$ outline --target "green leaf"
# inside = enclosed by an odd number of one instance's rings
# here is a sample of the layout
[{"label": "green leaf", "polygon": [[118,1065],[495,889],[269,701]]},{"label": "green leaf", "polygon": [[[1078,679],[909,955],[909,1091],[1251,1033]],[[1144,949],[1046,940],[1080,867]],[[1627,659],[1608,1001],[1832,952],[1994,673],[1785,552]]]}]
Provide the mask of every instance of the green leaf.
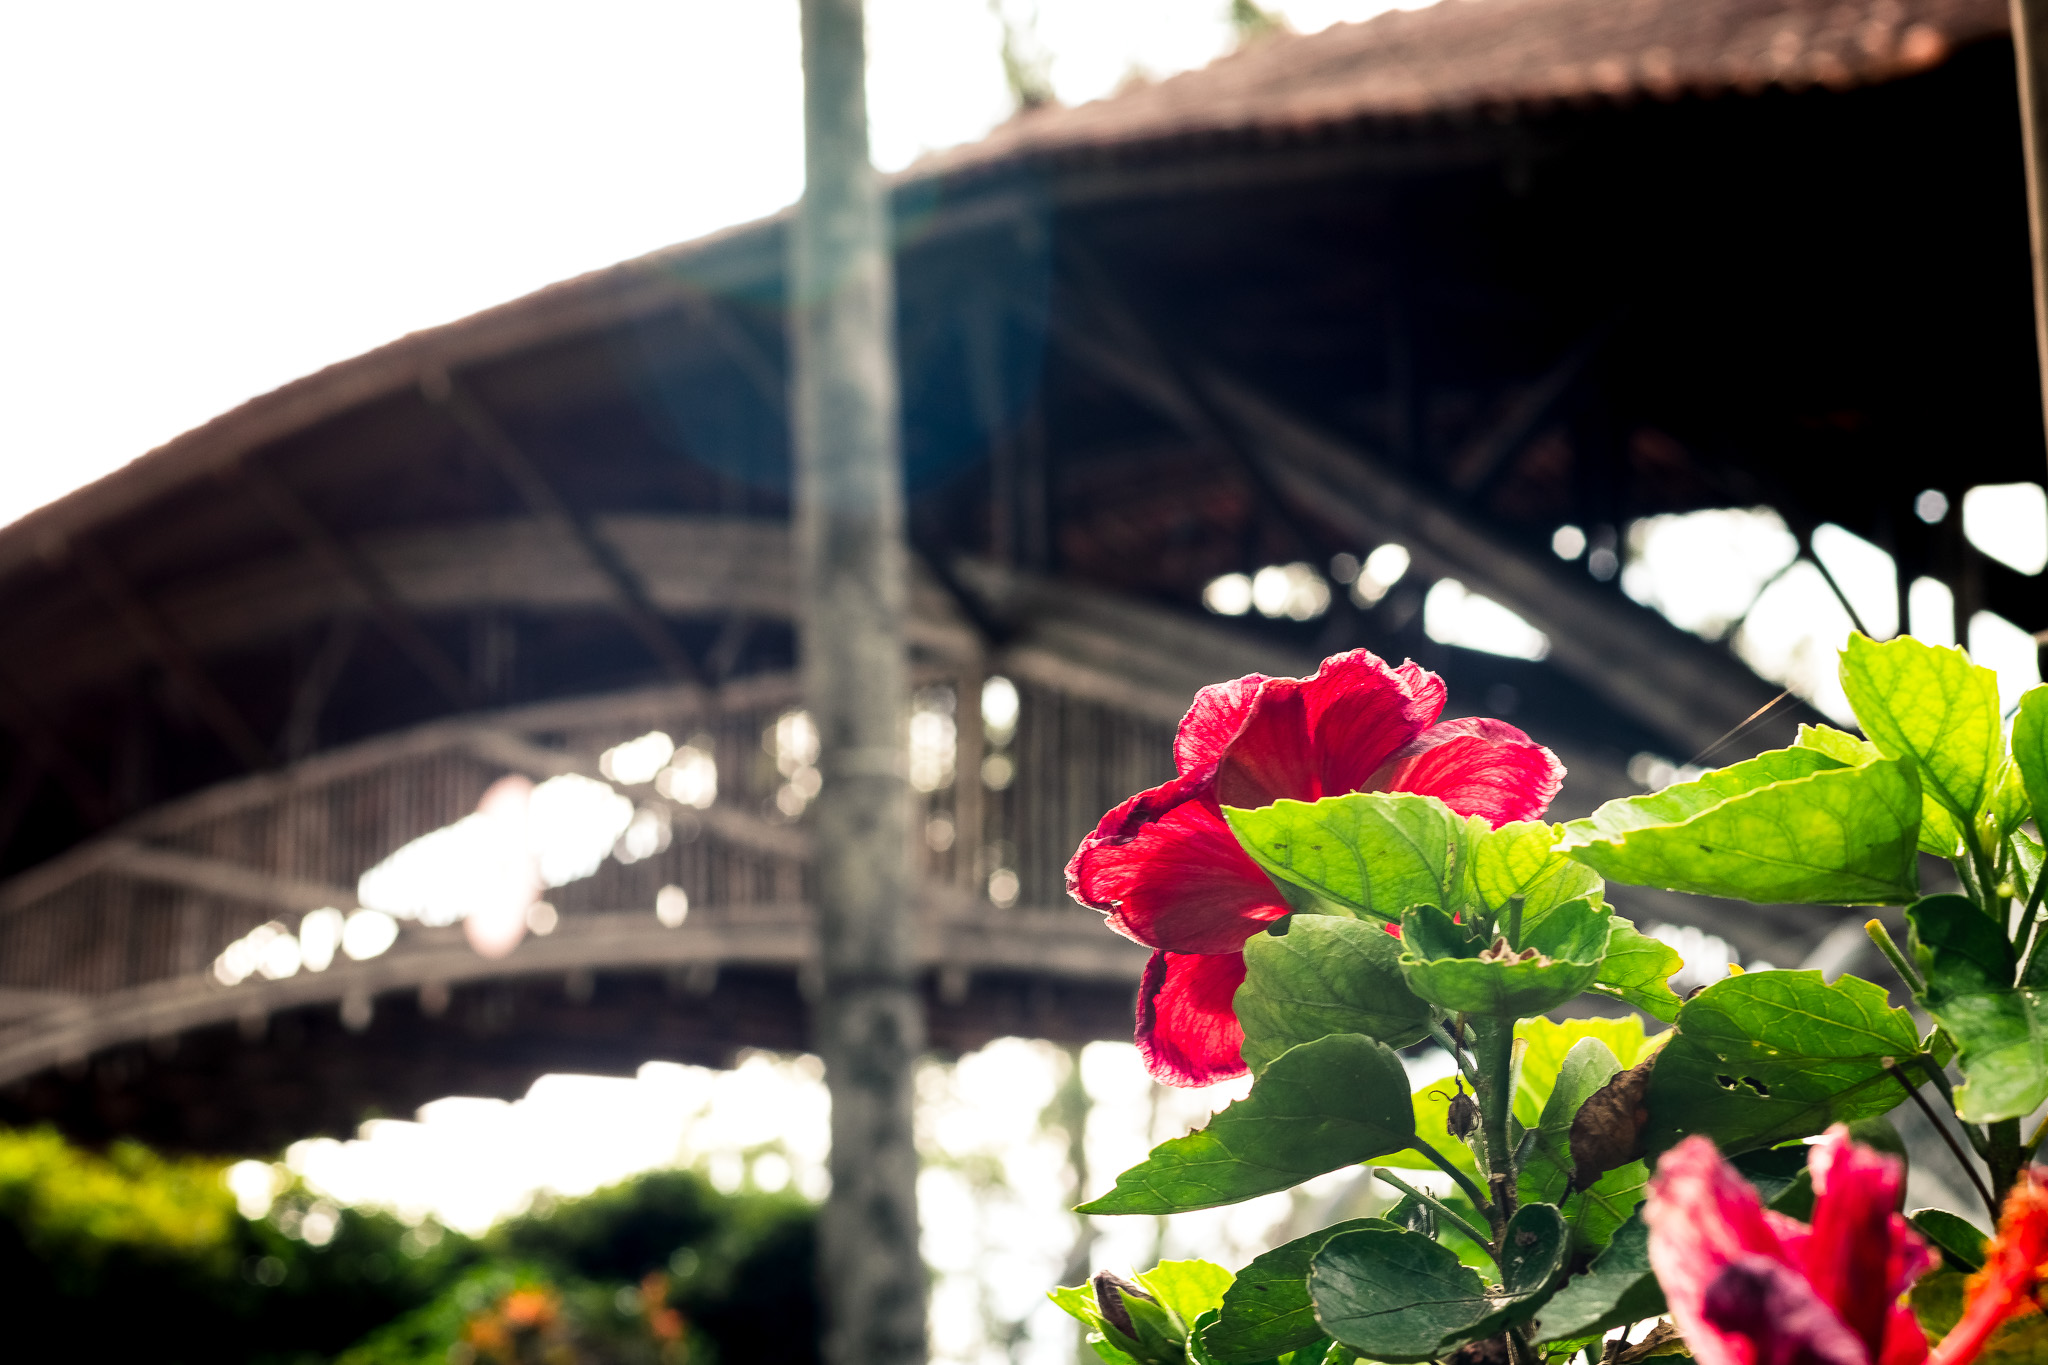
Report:
[{"label": "green leaf", "polygon": [[1646,1035],[1641,1019],[1633,1014],[1618,1018],[1585,1018],[1556,1021],[1541,1017],[1522,1020],[1514,1032],[1521,1048],[1512,1113],[1525,1128],[1535,1128],[1573,1048],[1586,1039],[1596,1039],[1609,1050],[1624,1068],[1633,1066],[1656,1047],[1658,1041]]},{"label": "green leaf", "polygon": [[1956,995],[2011,988],[2017,967],[2013,947],[2000,927],[1984,915],[1972,901],[1960,895],[1940,894],[1923,898],[1906,911],[1915,957],[1928,984],[1928,998],[1937,1000]]},{"label": "green leaf", "polygon": [[1444,1246],[1406,1230],[1368,1229],[1340,1234],[1313,1257],[1309,1283],[1319,1322],[1333,1339],[1378,1361],[1397,1362],[1430,1360],[1462,1341],[1497,1332],[1528,1318],[1541,1304],[1568,1255],[1568,1237],[1556,1209],[1533,1204],[1518,1211],[1505,1231],[1500,1290],[1493,1291]]},{"label": "green leaf", "polygon": [[1604,885],[1596,872],[1556,851],[1561,827],[1538,822],[1513,822],[1484,833],[1477,839],[1472,858],[1472,887],[1478,902],[1490,912],[1502,913],[1517,896],[1523,900],[1523,927],[1530,930],[1556,907],[1583,897],[1599,901]]},{"label": "green leaf", "polygon": [[2012,757],[2030,801],[2037,828],[2048,834],[2048,684],[2029,689],[2021,698],[2013,724],[2011,739]]},{"label": "green leaf", "polygon": [[1654,793],[1608,801],[1589,817],[1564,823],[1559,851],[1570,853],[1572,843],[1589,838],[1617,839],[1631,832],[1681,823],[1735,798],[1780,783],[1802,779],[1821,772],[1838,771],[1851,766],[1817,749],[1796,746],[1767,752],[1742,762],[1708,772],[1693,781],[1670,785]]},{"label": "green leaf", "polygon": [[2015,763],[2008,759],[2001,768],[1988,809],[1997,822],[1999,836],[2009,835],[2032,816],[2031,800],[2024,783],[2023,773]]},{"label": "green leaf", "polygon": [[2015,988],[2016,956],[2001,927],[1983,915],[1973,902],[1956,894],[1924,897],[1907,911],[1913,949],[1928,985],[1922,1004],[1956,1042],[1964,1083],[1956,1092],[1957,1112],[1967,1122],[1988,1122],[2027,1114],[2048,1098],[2048,1004],[2034,987]]},{"label": "green leaf", "polygon": [[1587,1037],[1575,1044],[1566,1056],[1538,1120],[1531,1128],[1535,1135],[1517,1182],[1521,1202],[1559,1205],[1579,1250],[1598,1250],[1635,1208],[1647,1179],[1647,1167],[1636,1161],[1605,1173],[1592,1189],[1566,1196],[1573,1168],[1569,1147],[1570,1127],[1581,1105],[1623,1068],[1613,1051],[1598,1038]]},{"label": "green leaf", "polygon": [[1596,1252],[1608,1245],[1614,1233],[1642,1205],[1650,1178],[1650,1167],[1639,1159],[1604,1172],[1590,1189],[1574,1194],[1562,1205],[1575,1252]]},{"label": "green leaf", "polygon": [[1861,727],[1886,758],[1910,761],[1917,768],[1922,789],[1948,810],[1965,830],[1993,796],[2005,755],[1996,673],[1972,663],[1959,648],[1933,646],[1907,635],[1879,644],[1860,634],[1852,634],[1841,658],[1841,680]]},{"label": "green leaf", "polygon": [[1606,954],[1591,990],[1617,998],[1668,1024],[1674,1019],[1682,1001],[1670,987],[1667,980],[1684,966],[1683,956],[1668,945],[1638,931],[1632,921],[1617,915],[1613,918]]},{"label": "green leaf", "polygon": [[1573,1167],[1567,1151],[1570,1123],[1581,1105],[1623,1068],[1612,1050],[1598,1038],[1582,1038],[1567,1052],[1554,1078],[1536,1122],[1523,1125],[1535,1133],[1534,1144],[1523,1162],[1519,1188],[1522,1201],[1560,1203]]},{"label": "green leaf", "polygon": [[1622,1065],[1607,1045],[1594,1038],[1581,1038],[1568,1054],[1533,1129],[1535,1142],[1523,1159],[1518,1191],[1524,1203],[1564,1203],[1566,1186],[1571,1182],[1571,1122],[1582,1104],[1622,1070]]},{"label": "green leaf", "polygon": [[1213,1207],[1284,1189],[1323,1173],[1401,1150],[1416,1140],[1405,1072],[1397,1056],[1383,1044],[1359,1035],[1336,1035],[1297,1046],[1271,1062],[1248,1096],[1224,1109],[1202,1131],[1160,1144],[1141,1164],[1119,1175],[1114,1190],[1077,1210],[1093,1214],[1163,1214]]},{"label": "green leaf", "polygon": [[[1918,1280],[1910,1292],[1911,1307],[1931,1341],[1945,1337],[1962,1315],[1966,1292],[1966,1276],[1952,1270],[1939,1270]],[[2033,1313],[2011,1319],[1993,1334],[1983,1350],[1971,1357],[1973,1365],[2039,1365],[2048,1358],[2048,1315]]]},{"label": "green leaf", "polygon": [[1219,1362],[1254,1362],[1305,1348],[1324,1336],[1308,1291],[1307,1278],[1314,1255],[1335,1236],[1364,1228],[1394,1229],[1394,1225],[1379,1219],[1352,1219],[1326,1227],[1267,1252],[1247,1264],[1223,1297],[1221,1320],[1203,1333],[1203,1348]]},{"label": "green leaf", "polygon": [[1254,1072],[1262,1072],[1272,1060],[1293,1046],[1334,1034],[1363,1034],[1398,1048],[1426,1038],[1432,1011],[1405,984],[1398,963],[1401,946],[1379,923],[1324,915],[1296,916],[1286,936],[1256,935],[1245,944],[1246,976],[1235,997],[1235,1011],[1245,1033],[1243,1056]]},{"label": "green leaf", "polygon": [[[1185,1344],[1185,1365],[1231,1365],[1231,1363],[1221,1361],[1208,1352],[1203,1343],[1204,1334],[1220,1317],[1219,1310],[1211,1309],[1199,1316],[1191,1326]],[[1266,1361],[1261,1361],[1258,1365],[1266,1365]]]},{"label": "green leaf", "polygon": [[1829,985],[1818,971],[1763,971],[1728,978],[1704,988],[1680,1009],[1675,1030],[1652,1070],[1647,1100],[1650,1152],[1662,1152],[1690,1133],[1706,1133],[1729,1155],[1819,1133],[1834,1121],[1849,1122],[1889,1111],[1905,1098],[1905,1090],[1884,1070],[1887,1059],[1905,1063],[1920,1051],[1911,1015],[1891,1007],[1882,988],[1848,975]]},{"label": "green leaf", "polygon": [[1841,765],[1856,767],[1885,756],[1867,740],[1831,726],[1802,723],[1798,728],[1795,747],[1814,750],[1834,759]]},{"label": "green leaf", "polygon": [[1628,1219],[1612,1237],[1606,1250],[1593,1260],[1586,1272],[1568,1281],[1544,1306],[1534,1327],[1539,1341],[1561,1341],[1602,1334],[1621,1326],[1662,1314],[1667,1309],[1664,1296],[1649,1265],[1646,1227],[1639,1214]]},{"label": "green leaf", "polygon": [[1568,823],[1560,848],[1614,880],[1764,903],[1895,903],[1917,895],[1916,854],[1921,801],[1911,764],[1881,759],[1860,767],[1842,767],[1816,750],[1794,748],[1770,753],[1649,796],[1610,801],[1587,819]]},{"label": "green leaf", "polygon": [[1950,1211],[1936,1208],[1921,1209],[1908,1216],[1908,1221],[1933,1245],[1940,1250],[1953,1268],[1974,1272],[1983,1267],[1988,1233]]},{"label": "green leaf", "polygon": [[[1801,724],[1796,746],[1816,749],[1849,766],[1859,766],[1883,756],[1876,746],[1866,740],[1825,725]],[[1946,857],[1954,857],[1960,846],[1960,835],[1953,817],[1932,795],[1922,790],[1922,818],[1918,842],[1920,851]]]},{"label": "green leaf", "polygon": [[[1737,1156],[1731,1162],[1738,1172],[1754,1186],[1766,1207],[1805,1220],[1810,1213],[1812,1198],[1808,1150],[1804,1144],[1754,1150]],[[1804,1215],[1794,1210],[1804,1210]]]},{"label": "green leaf", "polygon": [[[1192,1329],[1185,1344],[1187,1365],[1332,1365],[1325,1360],[1331,1343],[1319,1334],[1314,1340],[1298,1352],[1286,1352],[1276,1356],[1261,1357],[1254,1361],[1227,1361],[1213,1354],[1205,1345],[1205,1333],[1220,1320],[1220,1311],[1212,1309],[1202,1314]],[[1346,1353],[1336,1365],[1350,1365],[1352,1358]]]},{"label": "green leaf", "polygon": [[1535,954],[1524,961],[1521,955],[1464,940],[1443,912],[1431,906],[1418,907],[1403,918],[1402,973],[1413,993],[1450,1011],[1516,1018],[1543,1013],[1581,994],[1597,977],[1607,946],[1611,911],[1583,898],[1557,908],[1523,936],[1524,951]]},{"label": "green leaf", "polygon": [[1225,816],[1243,848],[1277,881],[1300,890],[1333,911],[1394,922],[1413,904],[1460,905],[1476,827],[1483,831],[1485,822],[1463,820],[1435,798],[1401,793],[1356,793],[1309,803],[1285,799],[1255,810],[1225,809]]},{"label": "green leaf", "polygon": [[1136,1282],[1176,1316],[1184,1327],[1193,1324],[1202,1313],[1219,1308],[1234,1279],[1232,1272],[1205,1260],[1192,1259],[1183,1261],[1162,1261],[1151,1270],[1134,1276]]},{"label": "green leaf", "polygon": [[[2044,861],[2048,861],[2048,851],[2036,836],[2023,828],[2009,832],[2008,836],[2017,866],[2019,896],[2023,901],[2030,898],[2036,882],[2042,874]],[[2048,984],[2048,982],[2028,980],[2023,984]]]},{"label": "green leaf", "polygon": [[1965,1081],[1954,1093],[1957,1113],[1965,1122],[1986,1123],[2027,1115],[2048,1098],[2048,1003],[2035,988],[2022,988],[1952,996],[1940,1002],[1928,1002],[1928,1010],[1959,1045],[1958,1062]]},{"label": "green leaf", "polygon": [[1109,1340],[1107,1332],[1115,1330],[1105,1324],[1091,1286],[1055,1287],[1047,1296],[1063,1310],[1081,1322],[1087,1330],[1085,1340],[1097,1357],[1108,1365],[1141,1365],[1136,1357]]}]

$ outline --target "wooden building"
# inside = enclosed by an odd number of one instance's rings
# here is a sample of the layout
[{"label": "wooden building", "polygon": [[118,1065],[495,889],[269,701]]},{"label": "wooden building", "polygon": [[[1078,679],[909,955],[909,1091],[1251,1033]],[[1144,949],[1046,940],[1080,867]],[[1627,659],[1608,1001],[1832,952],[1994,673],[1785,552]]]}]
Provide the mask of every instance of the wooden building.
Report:
[{"label": "wooden building", "polygon": [[[1457,712],[1508,714],[1570,765],[1561,815],[1630,791],[1633,755],[1692,756],[1771,699],[1778,687],[1549,549],[1561,523],[1606,536],[1651,513],[1768,504],[1801,536],[1832,520],[2029,630],[2048,626],[2040,586],[1910,515],[1915,492],[2041,477],[2017,104],[2002,0],[1449,0],[1433,8],[1261,43],[1208,68],[1077,109],[1041,108],[899,177],[895,190],[917,678],[934,743],[919,907],[935,1043],[955,1050],[1013,1031],[1072,1040],[1125,1036],[1141,954],[1063,896],[1063,860],[1105,807],[1165,774],[1171,726],[1198,685],[1253,670],[1296,673],[1353,644],[1443,671]],[[719,1063],[740,1046],[801,1047],[809,954],[800,741],[775,747],[795,703],[782,290],[782,217],[599,271],[331,367],[233,411],[0,533],[0,1117],[216,1150],[265,1147],[452,1092],[514,1094],[545,1069],[620,1071],[654,1056]],[[705,808],[624,783],[653,844],[548,893],[558,923],[496,959],[471,951],[460,929],[408,923],[388,952],[224,985],[220,954],[262,925],[356,904],[360,874],[414,838],[462,819],[503,775],[602,777],[599,754],[655,729],[713,758],[718,797]],[[1312,620],[1217,617],[1201,595],[1218,575],[1361,553],[1389,541],[1411,551],[1410,573],[1370,609],[1342,595]],[[1800,962],[1836,918],[1619,891],[1638,919],[1705,925],[1752,958]],[[1510,607],[1548,637],[1541,662],[1445,647],[1423,632],[1420,590],[1447,577]],[[978,697],[999,676],[1020,698],[1013,734],[980,723]],[[1781,708],[1745,745],[1782,739],[1798,708]],[[664,887],[688,897],[680,925],[653,913]]]}]

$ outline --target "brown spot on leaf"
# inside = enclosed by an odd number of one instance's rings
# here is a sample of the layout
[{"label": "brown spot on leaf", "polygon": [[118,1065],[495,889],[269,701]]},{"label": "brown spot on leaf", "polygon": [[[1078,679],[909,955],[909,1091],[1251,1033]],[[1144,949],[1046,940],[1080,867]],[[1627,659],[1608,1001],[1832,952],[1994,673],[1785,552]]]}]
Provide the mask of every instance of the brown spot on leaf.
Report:
[{"label": "brown spot on leaf", "polygon": [[1519,954],[1511,948],[1506,938],[1502,936],[1497,938],[1493,944],[1478,955],[1478,960],[1484,962],[1522,962],[1543,960],[1537,950],[1533,948],[1523,949]]},{"label": "brown spot on leaf", "polygon": [[1620,1073],[1586,1100],[1572,1120],[1568,1141],[1574,1164],[1571,1189],[1588,1190],[1604,1173],[1645,1156],[1644,1140],[1649,1120],[1645,1099],[1655,1055]]},{"label": "brown spot on leaf", "polygon": [[1505,1336],[1469,1343],[1458,1348],[1445,1358],[1446,1365],[1510,1365],[1511,1357]]}]

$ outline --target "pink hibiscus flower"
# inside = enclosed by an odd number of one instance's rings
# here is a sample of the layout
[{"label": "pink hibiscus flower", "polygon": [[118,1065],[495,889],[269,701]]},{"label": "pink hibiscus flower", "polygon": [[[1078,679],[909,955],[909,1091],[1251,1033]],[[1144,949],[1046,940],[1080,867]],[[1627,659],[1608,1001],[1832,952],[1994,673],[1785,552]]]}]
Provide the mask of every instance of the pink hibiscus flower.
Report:
[{"label": "pink hibiscus flower", "polygon": [[1644,1207],[1651,1265],[1664,1291],[1675,1323],[1699,1365],[1919,1365],[1929,1354],[1924,1334],[1901,1296],[1936,1261],[1932,1252],[1895,1209],[1904,1174],[1897,1161],[1849,1141],[1847,1127],[1837,1124],[1811,1149],[1808,1161],[1816,1197],[1811,1226],[1764,1209],[1756,1189],[1720,1157],[1710,1138],[1690,1136],[1661,1158]]},{"label": "pink hibiscus flower", "polygon": [[1483,817],[1494,825],[1541,817],[1565,772],[1553,754],[1504,721],[1470,718],[1437,723],[1446,694],[1442,679],[1410,662],[1395,669],[1364,649],[1328,658],[1312,679],[1274,679],[1256,675],[1203,689],[1181,722],[1174,746],[1177,778],[1119,804],[1083,842],[1067,868],[1068,890],[1080,902],[1105,913],[1110,928],[1155,950],[1140,987],[1135,1040],[1153,1076],[1167,1084],[1192,1087],[1243,1074],[1242,1033],[1232,1002],[1245,974],[1242,948],[1247,939],[1290,911],[1278,889],[1241,848],[1222,817],[1222,807],[1256,808],[1281,799],[1311,800],[1358,791],[1399,791],[1435,796],[1461,815]]}]

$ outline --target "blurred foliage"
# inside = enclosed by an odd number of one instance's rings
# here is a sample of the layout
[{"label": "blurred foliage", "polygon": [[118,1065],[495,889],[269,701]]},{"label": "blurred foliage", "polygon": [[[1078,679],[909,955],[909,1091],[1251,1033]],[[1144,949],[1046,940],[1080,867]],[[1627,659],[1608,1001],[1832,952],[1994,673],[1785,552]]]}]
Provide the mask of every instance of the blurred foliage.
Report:
[{"label": "blurred foliage", "polygon": [[[166,1158],[131,1142],[88,1152],[49,1131],[0,1131],[0,1282],[10,1303],[43,1305],[90,1325],[97,1355],[210,1365],[463,1365],[557,1365],[809,1365],[818,1359],[812,1207],[794,1194],[721,1194],[691,1171],[651,1172],[578,1199],[548,1200],[477,1239],[369,1210],[337,1209],[296,1184],[259,1220],[242,1218],[216,1161]],[[333,1234],[320,1246],[307,1239],[315,1227]]]}]

